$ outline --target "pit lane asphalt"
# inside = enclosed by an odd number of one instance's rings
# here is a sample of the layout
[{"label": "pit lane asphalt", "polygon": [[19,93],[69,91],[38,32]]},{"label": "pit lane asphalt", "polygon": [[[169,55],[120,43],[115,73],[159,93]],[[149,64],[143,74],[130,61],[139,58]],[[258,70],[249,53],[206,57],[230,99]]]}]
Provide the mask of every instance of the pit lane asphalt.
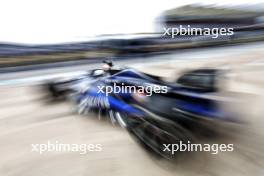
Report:
[{"label": "pit lane asphalt", "polygon": [[[0,86],[0,155],[0,175],[12,176],[25,175],[29,176],[54,175],[72,176],[79,175],[112,175],[119,176],[149,175],[208,175],[212,176],[219,175],[249,176],[254,175],[258,176],[263,175],[264,160],[263,149],[264,126],[263,111],[264,98],[263,89],[264,85],[263,78],[263,53],[255,48],[245,53],[225,53],[225,60],[222,55],[214,54],[214,59],[208,59],[208,55],[196,54],[188,57],[194,59],[186,61],[186,55],[178,56],[179,60],[167,60],[154,63],[140,64],[133,65],[141,70],[163,76],[167,79],[171,79],[171,76],[184,70],[203,66],[226,67],[233,69],[230,77],[227,90],[248,93],[242,98],[243,102],[238,106],[232,105],[231,109],[239,111],[247,123],[230,125],[234,131],[227,131],[227,126],[222,129],[221,133],[228,133],[231,137],[217,142],[234,143],[235,152],[223,152],[217,155],[206,153],[194,154],[190,160],[183,160],[177,163],[172,167],[150,156],[128,135],[126,131],[103,120],[99,121],[96,116],[89,114],[85,116],[77,115],[73,106],[68,103],[53,104],[46,101],[37,84],[29,80],[23,81],[18,83],[17,80],[38,76],[69,72],[88,68],[87,66],[58,70],[43,72],[16,73],[12,75],[1,75],[1,80],[14,80]],[[47,141],[58,141],[62,143],[94,144],[98,143],[102,144],[102,152],[89,152],[82,156],[77,152],[51,152],[40,154],[31,151],[31,144],[47,143]],[[129,66],[133,63],[125,63]],[[230,60],[231,56],[234,60]]]}]

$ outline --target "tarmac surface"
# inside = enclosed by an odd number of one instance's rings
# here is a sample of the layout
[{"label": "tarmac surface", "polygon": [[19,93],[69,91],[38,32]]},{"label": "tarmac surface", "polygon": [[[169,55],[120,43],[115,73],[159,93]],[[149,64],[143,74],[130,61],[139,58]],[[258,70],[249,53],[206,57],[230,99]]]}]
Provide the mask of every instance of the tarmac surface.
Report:
[{"label": "tarmac surface", "polygon": [[[217,139],[213,137],[209,143],[234,143],[234,152],[221,152],[215,155],[205,152],[195,152],[186,158],[181,158],[177,163],[171,163],[152,156],[139,146],[124,129],[112,125],[108,120],[98,120],[96,116],[91,114],[85,115],[78,115],[73,105],[65,102],[54,104],[47,101],[39,88],[40,78],[34,83],[29,80],[18,82],[17,76],[21,80],[21,74],[11,75],[12,79],[1,79],[6,81],[0,87],[0,159],[0,175],[7,176],[42,176],[46,175],[57,176],[89,175],[104,176],[109,175],[122,176],[149,175],[153,176],[158,175],[167,176],[171,175],[220,176],[230,175],[235,176],[262,176],[264,172],[264,155],[263,151],[264,141],[264,121],[263,117],[264,93],[264,67],[263,52],[259,48],[246,51],[242,56],[240,52],[232,53],[227,53],[225,57],[214,53],[214,58],[203,55],[192,55],[197,58],[185,60],[186,58],[134,65],[130,64],[126,66],[133,66],[143,71],[163,76],[165,80],[172,81],[179,75],[186,70],[203,67],[213,67],[229,69],[228,76],[222,86],[223,90],[220,95],[234,99],[225,105],[228,110],[239,114],[239,123],[231,123],[223,124],[219,131],[224,137]],[[98,144],[102,145],[102,151],[90,151],[85,154],[78,152],[45,152],[41,154],[32,150],[32,144],[47,144],[48,141],[70,144]],[[28,75],[27,79],[33,76],[28,73],[22,73]]]}]

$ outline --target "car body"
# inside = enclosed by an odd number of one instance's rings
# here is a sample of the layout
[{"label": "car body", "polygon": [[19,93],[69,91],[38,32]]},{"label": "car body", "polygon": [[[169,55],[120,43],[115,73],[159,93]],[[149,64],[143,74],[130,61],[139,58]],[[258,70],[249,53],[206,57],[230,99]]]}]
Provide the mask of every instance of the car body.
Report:
[{"label": "car body", "polygon": [[[68,98],[74,102],[79,113],[84,114],[95,111],[100,119],[103,115],[108,117],[113,124],[117,123],[128,130],[141,144],[155,153],[167,158],[172,158],[171,154],[163,152],[162,148],[163,144],[182,141],[186,142],[194,139],[193,134],[194,129],[205,129],[204,122],[219,120],[228,121],[232,117],[222,109],[217,100],[211,99],[209,95],[218,91],[218,80],[221,76],[222,72],[214,69],[201,69],[189,71],[180,76],[176,82],[168,82],[164,81],[159,77],[148,74],[129,68],[113,69],[106,71],[101,69],[97,69],[90,71],[85,74],[67,80],[63,79],[51,82],[46,85],[51,95],[57,98],[62,96]],[[119,89],[130,86],[134,86],[133,91],[121,91],[117,92],[113,91],[107,91],[107,89],[114,90],[117,86]],[[166,88],[166,91],[156,92],[152,91],[161,87]],[[153,92],[147,91],[147,88]]]}]

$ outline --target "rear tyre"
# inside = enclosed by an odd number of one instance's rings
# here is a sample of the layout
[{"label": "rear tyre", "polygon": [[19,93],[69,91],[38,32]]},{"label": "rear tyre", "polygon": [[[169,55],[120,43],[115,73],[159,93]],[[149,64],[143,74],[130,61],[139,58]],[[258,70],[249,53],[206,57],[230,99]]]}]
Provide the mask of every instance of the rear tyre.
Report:
[{"label": "rear tyre", "polygon": [[166,159],[173,160],[177,158],[187,152],[178,152],[172,153],[172,151],[166,150],[165,145],[182,143],[186,144],[190,141],[191,143],[194,139],[189,131],[178,124],[167,119],[160,117],[155,117],[150,115],[142,117],[125,116],[123,113],[123,121],[125,121],[126,127],[130,134],[139,141],[140,144],[144,146],[145,149],[150,152],[156,154],[154,155],[160,156]]}]

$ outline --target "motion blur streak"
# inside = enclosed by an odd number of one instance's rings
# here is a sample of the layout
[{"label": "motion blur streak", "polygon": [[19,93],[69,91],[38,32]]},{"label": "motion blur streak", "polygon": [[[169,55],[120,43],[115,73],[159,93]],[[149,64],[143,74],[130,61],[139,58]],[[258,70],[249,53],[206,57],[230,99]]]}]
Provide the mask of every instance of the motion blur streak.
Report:
[{"label": "motion blur streak", "polygon": [[[20,32],[22,37],[15,35],[11,37],[18,41],[31,41],[43,32],[32,33],[25,29],[29,28],[35,31],[39,28],[43,29],[44,44],[32,45],[9,43],[0,43],[0,176],[20,176],[61,175],[65,176],[86,175],[103,176],[107,175],[122,176],[147,175],[168,176],[172,175],[187,176],[263,176],[264,156],[263,150],[264,142],[264,77],[264,19],[264,4],[253,4],[234,6],[223,1],[224,6],[213,6],[190,5],[179,7],[182,3],[177,4],[176,8],[164,11],[155,19],[154,28],[148,33],[140,27],[152,26],[151,17],[158,12],[172,6],[166,3],[160,6],[146,1],[142,5],[141,1],[127,3],[122,1],[123,7],[130,8],[127,12],[118,4],[109,1],[107,6],[96,3],[101,9],[93,9],[94,15],[89,15],[88,21],[95,21],[96,26],[71,17],[85,16],[83,12],[90,12],[85,5],[77,9],[78,13],[68,10],[74,2],[67,4],[62,14],[54,7],[64,7],[61,1],[53,6],[44,3],[51,11],[47,10],[38,3],[29,4],[33,5],[34,15],[30,10],[25,16],[52,18],[52,25],[45,25],[43,19],[34,20],[34,24],[17,19],[17,15],[5,20],[28,28],[14,28],[10,30],[10,25],[2,25],[6,32],[0,32],[6,42],[9,34]],[[113,93],[106,96],[93,88],[99,85],[111,85],[112,81],[130,85],[168,86],[168,92],[163,94],[153,94],[149,96],[137,90],[131,94]],[[78,145],[99,144],[102,148],[97,152],[88,152],[83,156],[80,152],[56,151],[45,152],[41,154],[32,151],[31,144],[57,143]],[[187,141],[193,144],[207,144],[211,146],[230,145],[233,149],[227,152],[220,150],[213,154],[204,150],[200,152],[172,152],[165,152],[161,146],[177,146],[180,140],[184,146]],[[67,33],[76,35],[74,28],[81,30],[80,37],[92,35],[91,30],[100,29],[98,34],[105,34],[83,42],[54,44],[48,45],[45,41],[59,41],[71,38]],[[181,35],[163,35],[165,29],[176,31],[178,27],[188,28],[189,32]],[[12,10],[2,7],[9,13],[19,13],[21,9],[20,5],[26,3],[21,1],[19,5],[15,4],[18,9]],[[211,33],[214,28],[225,31],[220,35]],[[143,33],[125,34],[132,31],[132,27]],[[62,32],[58,25],[71,27]],[[194,36],[191,31],[195,28],[201,28]],[[230,35],[226,35],[225,28],[232,29]],[[140,25],[135,25],[136,18],[140,18]],[[75,25],[85,23],[84,29]],[[114,29],[118,29],[118,34],[112,36]],[[49,35],[54,28],[56,36]],[[74,24],[68,22],[69,15]],[[109,29],[104,22],[111,23]],[[35,6],[42,9],[37,13]],[[117,24],[112,18],[120,19]],[[6,19],[10,15],[1,15]],[[154,11],[150,13],[149,5]],[[139,14],[145,14],[143,19]],[[59,18],[53,17],[57,13]],[[111,5],[117,9],[112,9]]]},{"label": "motion blur streak", "polygon": [[[9,85],[1,86],[1,93],[0,143],[1,147],[0,172],[4,175],[40,175],[41,171],[47,174],[68,175],[88,174],[105,175],[173,175],[177,174],[198,175],[260,175],[264,164],[263,145],[263,107],[264,102],[263,61],[264,52],[254,46],[242,50],[238,48],[231,53],[224,49],[215,50],[210,54],[191,52],[186,54],[159,56],[165,60],[150,64],[134,65],[141,70],[163,76],[166,80],[171,80],[181,72],[195,67],[226,68],[230,70],[226,79],[222,93],[224,95],[229,94],[231,98],[235,95],[238,101],[223,105],[230,110],[240,114],[239,120],[244,122],[225,125],[219,128],[220,138],[213,137],[212,143],[234,143],[234,152],[223,153],[213,156],[208,153],[193,153],[188,159],[180,160],[175,164],[160,161],[150,156],[135,143],[126,132],[103,121],[99,121],[91,115],[82,116],[75,115],[73,105],[66,103],[53,104],[45,103],[37,85]],[[30,143],[42,143],[50,140],[58,140],[65,143],[101,143],[104,151],[97,153],[89,153],[85,156],[81,156],[77,153],[48,153],[41,156],[31,152]],[[164,59],[172,57],[178,58],[169,61]],[[179,59],[182,55],[186,59]]]}]

